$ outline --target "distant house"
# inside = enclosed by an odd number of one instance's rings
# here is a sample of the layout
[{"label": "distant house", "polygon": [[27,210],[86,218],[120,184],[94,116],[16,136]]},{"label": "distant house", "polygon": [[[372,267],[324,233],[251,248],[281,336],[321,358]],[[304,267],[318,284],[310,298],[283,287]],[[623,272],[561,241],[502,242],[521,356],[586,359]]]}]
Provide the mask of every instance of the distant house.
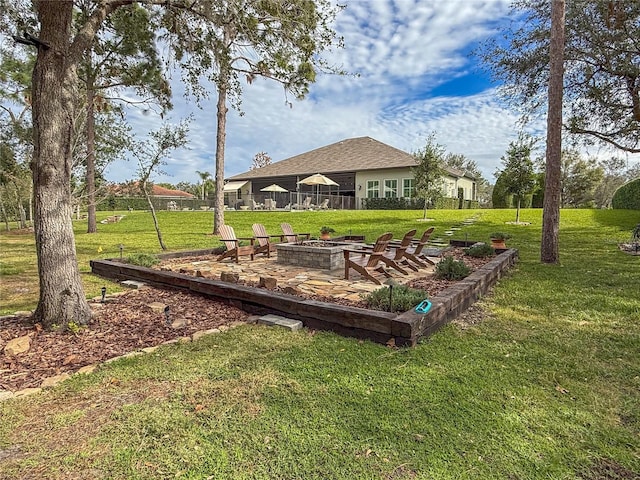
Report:
[{"label": "distant house", "polygon": [[184,191],[165,188],[157,185],[153,185],[151,195],[155,197],[160,197],[169,199],[170,198],[195,198],[195,195]]},{"label": "distant house", "polygon": [[[157,185],[152,186],[151,196],[166,199],[185,199],[196,198],[193,194],[179,190],[170,189]],[[110,186],[111,193],[116,196],[129,197],[138,197],[142,195],[138,182],[128,182],[123,184],[114,184]]]},{"label": "distant house", "polygon": [[[365,198],[396,197],[409,198],[414,196],[414,179],[411,168],[416,166],[415,158],[410,154],[369,137],[359,137],[345,140],[285,159],[275,163],[230,177],[225,185],[224,190],[227,195],[232,195],[248,204],[260,190],[274,183],[290,191],[299,194],[311,194],[316,191],[313,186],[302,185],[297,182],[316,173],[322,173],[340,185],[332,187],[322,187],[325,192],[329,189],[332,193],[355,198],[354,205],[357,209]],[[447,167],[443,185],[443,196],[455,198],[462,196],[464,200],[477,200],[476,178],[468,173]]]}]

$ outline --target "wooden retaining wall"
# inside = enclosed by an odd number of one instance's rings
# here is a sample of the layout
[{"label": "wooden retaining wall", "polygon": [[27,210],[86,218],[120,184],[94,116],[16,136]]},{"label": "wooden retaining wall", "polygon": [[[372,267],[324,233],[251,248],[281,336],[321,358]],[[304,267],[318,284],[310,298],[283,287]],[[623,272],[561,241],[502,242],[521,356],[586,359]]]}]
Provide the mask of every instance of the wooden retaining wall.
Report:
[{"label": "wooden retaining wall", "polygon": [[[137,280],[154,286],[177,288],[227,301],[237,307],[254,314],[273,313],[302,321],[306,327],[334,331],[342,335],[370,339],[384,344],[393,340],[397,346],[414,346],[420,337],[429,335],[464,311],[480,297],[485,295],[510,266],[517,260],[518,252],[514,249],[506,249],[485,265],[437,296],[429,299],[433,304],[431,310],[425,314],[417,314],[413,310],[400,314],[357,308],[305,299],[292,295],[173,272],[163,271],[122,263],[116,260],[94,260],[90,262],[93,273],[114,280]],[[211,253],[211,249],[160,255],[161,258],[204,255]]]}]

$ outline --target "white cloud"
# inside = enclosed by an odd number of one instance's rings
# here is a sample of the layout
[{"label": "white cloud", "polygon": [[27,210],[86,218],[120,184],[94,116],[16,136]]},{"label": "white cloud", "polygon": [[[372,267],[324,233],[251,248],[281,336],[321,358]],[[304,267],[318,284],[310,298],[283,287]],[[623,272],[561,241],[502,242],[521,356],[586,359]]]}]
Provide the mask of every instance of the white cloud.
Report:
[{"label": "white cloud", "polygon": [[[517,134],[517,115],[502,107],[493,88],[471,94],[453,91],[446,96],[432,97],[431,89],[472,71],[467,52],[476,44],[496,32],[496,25],[506,17],[508,0],[455,0],[432,2],[417,0],[347,0],[347,8],[338,17],[335,28],[345,38],[345,49],[335,51],[327,56],[328,60],[359,76],[321,75],[305,101],[286,99],[281,87],[271,82],[259,79],[243,88],[243,116],[229,109],[224,173],[228,176],[248,170],[254,154],[264,150],[276,161],[347,138],[369,136],[411,153],[422,146],[430,132],[436,132],[438,142],[446,146],[448,151],[464,154],[478,163],[486,178],[491,179],[508,144]],[[189,150],[176,151],[165,167],[170,176],[159,176],[155,181],[197,181],[196,170],[214,172],[216,118],[215,97],[204,101],[200,110],[193,100],[184,100],[184,89],[175,74],[173,82],[175,108],[169,118],[175,122],[192,114]],[[141,135],[161,124],[161,119],[133,111],[129,117],[135,131]],[[109,168],[107,178],[118,181],[134,178],[136,164],[122,162]],[[536,133],[544,130],[544,125],[535,125]]]}]

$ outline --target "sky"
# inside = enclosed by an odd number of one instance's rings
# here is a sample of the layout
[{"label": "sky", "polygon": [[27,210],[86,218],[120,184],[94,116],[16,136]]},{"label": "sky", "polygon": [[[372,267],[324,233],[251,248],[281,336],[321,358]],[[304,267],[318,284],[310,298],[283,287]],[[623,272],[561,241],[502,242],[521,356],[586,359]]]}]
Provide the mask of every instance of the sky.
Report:
[{"label": "sky", "polygon": [[[497,86],[470,52],[481,42],[500,34],[500,28],[507,20],[510,0],[344,0],[346,8],[338,14],[333,28],[344,38],[345,47],[323,55],[329,61],[358,76],[319,75],[306,99],[299,101],[286,96],[281,86],[264,79],[257,79],[250,85],[243,85],[242,114],[229,107],[226,139],[225,178],[249,170],[256,152],[265,152],[276,162],[348,138],[368,136],[412,154],[423,146],[432,132],[448,152],[463,154],[477,163],[485,178],[494,183],[494,173],[501,165],[500,158],[518,134],[518,113],[508,109],[497,95]],[[196,171],[215,173],[216,95],[197,105],[194,99],[185,98],[179,73],[174,72],[171,79],[174,108],[167,118],[170,123],[178,123],[180,119],[192,115],[188,149],[173,152],[160,174],[151,179],[156,182],[201,182]],[[128,119],[137,138],[144,139],[148,131],[161,126],[162,120],[154,114],[130,109]],[[109,181],[121,182],[136,178],[136,163],[130,160],[115,162],[106,169],[105,176]],[[526,129],[530,133],[544,137],[544,119],[538,119]]]}]

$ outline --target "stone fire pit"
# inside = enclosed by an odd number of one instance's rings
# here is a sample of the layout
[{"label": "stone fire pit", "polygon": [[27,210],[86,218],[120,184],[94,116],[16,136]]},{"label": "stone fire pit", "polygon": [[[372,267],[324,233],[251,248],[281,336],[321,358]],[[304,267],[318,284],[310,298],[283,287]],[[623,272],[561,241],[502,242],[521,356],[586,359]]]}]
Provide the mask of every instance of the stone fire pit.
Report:
[{"label": "stone fire pit", "polygon": [[335,270],[344,268],[344,256],[343,251],[345,247],[358,245],[351,242],[312,240],[309,240],[298,243],[286,243],[276,244],[277,254],[277,263],[321,269],[330,270]]}]

